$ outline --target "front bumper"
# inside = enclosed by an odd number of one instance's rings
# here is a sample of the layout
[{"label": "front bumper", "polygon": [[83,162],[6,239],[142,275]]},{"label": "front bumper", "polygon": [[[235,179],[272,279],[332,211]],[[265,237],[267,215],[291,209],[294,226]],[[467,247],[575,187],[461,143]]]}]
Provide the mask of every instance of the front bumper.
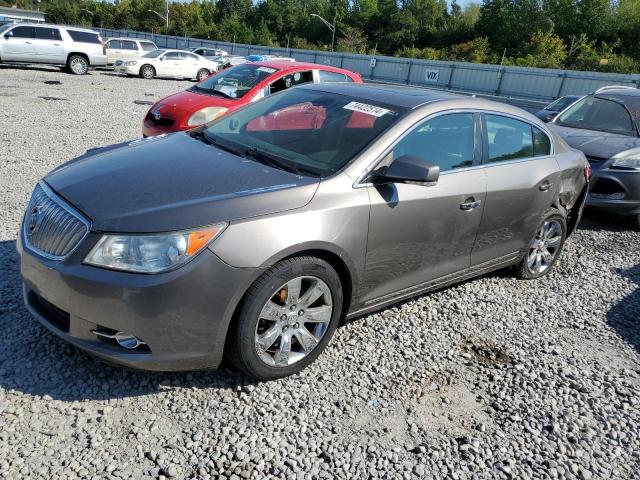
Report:
[{"label": "front bumper", "polygon": [[134,76],[139,74],[139,66],[136,65],[132,66],[128,66],[124,64],[120,64],[122,65],[115,65],[114,68],[114,72],[129,75],[134,75]]},{"label": "front bumper", "polygon": [[[21,238],[17,242],[20,259],[25,304],[30,312],[48,329],[79,348],[112,363],[148,370],[170,371],[215,368],[221,363],[228,326],[234,311],[242,296],[259,271],[252,269],[239,269],[227,265],[208,249],[204,251],[188,264],[174,271],[155,275],[124,273],[82,265],[81,261],[97,239],[97,235],[91,233],[70,257],[62,261],[53,261],[40,256],[26,248]],[[106,342],[93,332],[106,329],[134,335],[145,342],[148,348],[139,351],[129,350],[115,343]]]},{"label": "front bumper", "polygon": [[593,169],[593,174],[590,183],[590,187],[586,204],[590,207],[609,211],[615,214],[624,215],[640,215],[640,172],[631,170],[622,170],[606,168],[598,169],[597,164],[591,164]]}]

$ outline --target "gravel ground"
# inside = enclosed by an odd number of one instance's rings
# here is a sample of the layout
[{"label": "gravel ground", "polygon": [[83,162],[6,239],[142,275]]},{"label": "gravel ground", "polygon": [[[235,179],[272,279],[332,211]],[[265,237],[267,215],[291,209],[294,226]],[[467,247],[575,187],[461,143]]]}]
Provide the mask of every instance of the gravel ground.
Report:
[{"label": "gravel ground", "polygon": [[126,79],[101,71],[79,79],[52,69],[0,68],[0,203],[0,478],[283,478],[290,479],[341,478],[554,479],[640,479],[640,234],[621,221],[589,215],[567,245],[555,273],[536,282],[517,281],[504,271],[424,296],[344,324],[319,360],[299,376],[259,385],[231,370],[177,374],[136,372],[108,366],[70,347],[34,321],[22,305],[15,241],[20,219],[34,184],[44,173],[90,148],[137,137],[146,106],[135,105],[133,100],[153,100],[188,86],[190,82]]}]

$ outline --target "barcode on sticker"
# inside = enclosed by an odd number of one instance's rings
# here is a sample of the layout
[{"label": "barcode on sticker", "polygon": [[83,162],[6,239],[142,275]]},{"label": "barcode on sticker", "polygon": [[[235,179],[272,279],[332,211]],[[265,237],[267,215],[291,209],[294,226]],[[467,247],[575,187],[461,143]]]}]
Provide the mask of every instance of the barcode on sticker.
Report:
[{"label": "barcode on sticker", "polygon": [[390,110],[379,107],[372,105],[356,102],[351,102],[346,105],[342,108],[349,110],[364,113],[376,117],[380,117],[390,112]]}]

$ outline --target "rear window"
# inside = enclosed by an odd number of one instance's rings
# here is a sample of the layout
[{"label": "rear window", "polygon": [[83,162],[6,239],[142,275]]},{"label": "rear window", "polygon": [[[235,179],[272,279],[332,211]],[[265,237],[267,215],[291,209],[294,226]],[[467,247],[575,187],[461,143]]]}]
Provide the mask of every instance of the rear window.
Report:
[{"label": "rear window", "polygon": [[335,72],[320,70],[319,73],[319,79],[321,83],[342,82],[353,82],[353,80],[348,76],[344,74]]},{"label": "rear window", "polygon": [[597,97],[591,96],[582,99],[570,107],[558,117],[555,123],[558,125],[573,128],[593,130],[632,136],[637,136],[631,116],[625,107],[621,104],[615,101]]},{"label": "rear window", "polygon": [[156,45],[150,42],[140,42],[140,47],[141,45],[142,50],[147,51],[152,51],[157,49]]},{"label": "rear window", "polygon": [[80,31],[72,30],[67,30],[68,34],[69,34],[73,41],[81,43],[101,44],[101,42],[98,34],[96,33]]}]

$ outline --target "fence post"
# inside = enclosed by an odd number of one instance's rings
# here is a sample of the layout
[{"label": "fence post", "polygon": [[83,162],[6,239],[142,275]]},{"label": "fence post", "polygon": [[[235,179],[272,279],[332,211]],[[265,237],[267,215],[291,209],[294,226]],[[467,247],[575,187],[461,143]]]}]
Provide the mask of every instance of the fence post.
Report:
[{"label": "fence post", "polygon": [[455,64],[451,64],[450,67],[450,72],[446,88],[448,90],[451,88],[452,80],[456,66]]},{"label": "fence post", "polygon": [[340,60],[340,68],[343,68],[344,62],[344,56],[345,58],[344,52],[342,55],[341,53]]},{"label": "fence post", "polygon": [[503,77],[505,72],[505,68],[503,67],[504,68],[500,68],[498,74],[498,84],[495,91],[495,94],[498,95],[500,94],[500,91]]},{"label": "fence post", "polygon": [[410,82],[412,68],[414,63],[413,60],[410,60],[408,66],[407,74],[406,76],[405,83],[408,85]]},{"label": "fence post", "polygon": [[561,96],[564,84],[567,77],[567,73],[565,72],[558,74],[561,79],[557,93],[554,99],[560,98]]},{"label": "fence post", "polygon": [[314,51],[314,62],[312,63],[317,63],[317,51]]}]

